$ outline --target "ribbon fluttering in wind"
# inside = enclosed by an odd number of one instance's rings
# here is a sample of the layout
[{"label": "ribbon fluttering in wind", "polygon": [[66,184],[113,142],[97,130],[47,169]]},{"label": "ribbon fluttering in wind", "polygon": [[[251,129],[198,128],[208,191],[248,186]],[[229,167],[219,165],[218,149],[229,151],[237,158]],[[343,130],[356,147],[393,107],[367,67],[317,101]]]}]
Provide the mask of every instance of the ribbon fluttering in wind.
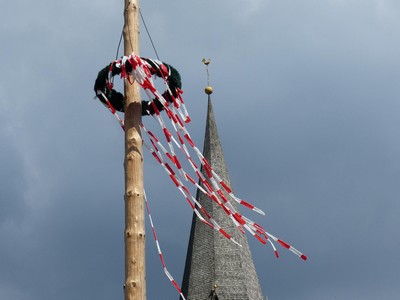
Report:
[{"label": "ribbon fluttering in wind", "polygon": [[[105,82],[112,82],[111,77],[117,74],[130,83],[132,83],[131,78],[143,88],[149,99],[148,106],[151,110],[148,114],[152,115],[160,127],[168,146],[166,148],[159,138],[142,124],[140,124],[150,143],[143,142],[144,147],[149,151],[156,161],[165,171],[176,187],[181,193],[196,215],[201,221],[234,243],[240,246],[240,244],[220,226],[190,192],[185,184],[191,184],[222,208],[228,217],[243,234],[247,231],[263,244],[270,244],[276,256],[280,257],[274,243],[276,242],[302,259],[307,261],[307,256],[289,244],[269,233],[262,227],[236,210],[232,204],[230,199],[247,208],[262,215],[266,215],[263,211],[250,203],[237,197],[229,187],[214,170],[193,141],[185,125],[191,121],[182,96],[182,91],[179,84],[171,84],[169,79],[170,73],[163,63],[153,60],[143,59],[134,53],[112,63],[112,71],[108,72],[108,79],[101,78]],[[95,91],[101,101],[117,119],[123,130],[125,125],[116,112],[103,89],[99,89]],[[166,268],[152,221],[146,198],[146,204],[154,236],[165,273],[181,295],[181,290]],[[166,88],[164,93],[160,93],[155,87],[151,76],[155,74],[163,79]],[[181,152],[194,175],[190,176],[177,156],[177,151]],[[165,112],[173,130],[169,130],[163,117],[161,110]],[[201,171],[202,166],[205,176]]]}]

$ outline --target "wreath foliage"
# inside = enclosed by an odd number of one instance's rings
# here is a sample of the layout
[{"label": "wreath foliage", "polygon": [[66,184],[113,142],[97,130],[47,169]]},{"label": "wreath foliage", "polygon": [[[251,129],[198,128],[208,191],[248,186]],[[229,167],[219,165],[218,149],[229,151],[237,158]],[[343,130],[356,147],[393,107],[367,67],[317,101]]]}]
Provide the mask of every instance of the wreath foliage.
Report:
[{"label": "wreath foliage", "polygon": [[[124,112],[125,100],[124,95],[113,88],[112,79],[115,75],[120,75],[122,71],[121,62],[119,61],[114,61],[99,71],[98,75],[95,82],[94,89],[96,93],[96,96],[102,103],[107,104],[107,99],[116,111]],[[166,101],[173,103],[178,94],[182,92],[181,90],[182,86],[180,74],[174,67],[166,63],[146,58],[141,58],[147,65],[152,75],[165,79],[169,87],[162,95]],[[155,113],[154,107],[151,105],[151,101],[146,101],[142,100],[142,115],[151,115]],[[156,98],[152,100],[159,111],[165,109],[159,99]],[[128,73],[132,72],[132,66],[128,59],[125,63],[125,68]],[[104,96],[108,98],[104,100]]]}]

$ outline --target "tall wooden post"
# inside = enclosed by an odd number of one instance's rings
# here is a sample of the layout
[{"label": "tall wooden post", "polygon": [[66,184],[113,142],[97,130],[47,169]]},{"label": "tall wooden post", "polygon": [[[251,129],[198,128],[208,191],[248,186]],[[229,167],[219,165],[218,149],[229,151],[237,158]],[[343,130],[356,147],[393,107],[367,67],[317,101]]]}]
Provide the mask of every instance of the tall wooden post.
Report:
[{"label": "tall wooden post", "polygon": [[[144,210],[143,168],[142,145],[142,141],[140,125],[141,121],[141,103],[139,86],[136,82],[132,85],[125,81],[125,158],[124,162],[125,172],[125,268],[124,300],[146,300],[145,265],[145,243]],[[139,55],[139,0],[124,0],[125,4],[124,19],[124,51],[125,55],[129,55],[133,52]]]}]

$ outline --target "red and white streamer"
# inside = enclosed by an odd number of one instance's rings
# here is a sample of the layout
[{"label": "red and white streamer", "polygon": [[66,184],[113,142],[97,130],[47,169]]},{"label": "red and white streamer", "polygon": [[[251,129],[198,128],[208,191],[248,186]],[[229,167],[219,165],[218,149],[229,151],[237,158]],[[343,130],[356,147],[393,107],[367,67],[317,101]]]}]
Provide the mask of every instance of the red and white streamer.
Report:
[{"label": "red and white streamer", "polygon": [[159,256],[164,272],[172,284],[176,289],[182,298],[184,300],[186,300],[182,292],[180,287],[176,281],[174,279],[167,269],[165,261],[160,245],[153,221],[150,210],[146,194],[144,191],[144,196],[146,207],[147,212],[150,224],[152,229],[153,235],[156,245]]},{"label": "red and white streamer", "polygon": [[122,129],[125,131],[124,121],[123,121],[117,113],[115,108],[112,105],[108,99],[103,92],[99,92],[100,94],[104,99],[106,103],[105,105],[103,102],[102,102],[116,118],[118,121]]},{"label": "red and white streamer", "polygon": [[[166,115],[170,121],[173,131],[169,130],[160,112],[154,104],[152,104],[155,112],[153,116],[160,127],[168,146],[164,147],[159,138],[142,124],[142,127],[152,146],[143,143],[158,163],[163,167],[177,188],[183,195],[197,216],[201,221],[220,233],[225,237],[238,244],[211,216],[189,191],[182,182],[189,182],[221,207],[241,232],[247,231],[263,244],[269,243],[273,249],[276,256],[280,257],[273,242],[276,242],[304,260],[308,257],[289,244],[267,232],[264,228],[237,212],[232,205],[229,199],[232,199],[241,205],[259,214],[266,215],[263,211],[250,203],[237,197],[229,187],[212,168],[201,152],[196,146],[184,124],[190,122],[190,117],[185,106],[180,90],[175,91],[178,97],[174,97],[164,77],[166,89],[173,100],[172,106],[165,100],[160,92],[155,88],[147,63],[138,56],[133,54],[117,61],[116,65],[122,69],[120,76],[131,83],[129,75],[141,85],[151,101],[154,96],[163,104]],[[201,185],[185,171],[175,151],[174,145],[181,151]],[[111,113],[115,115],[121,126],[124,130],[123,122],[117,114],[104,94],[102,94]],[[128,73],[125,67],[127,60],[132,65],[132,72]],[[198,166],[188,150],[192,149],[199,162]],[[174,285],[170,275],[165,268],[165,273]],[[172,164],[167,163],[163,156],[164,154]],[[205,172],[206,176],[201,173],[201,166]],[[202,216],[198,209],[206,216],[207,220]],[[154,65],[161,66],[158,62]],[[158,239],[157,244],[159,249]]]},{"label": "red and white streamer", "polygon": [[[156,151],[145,143],[144,145],[151,153],[158,163],[164,167],[164,169],[168,174],[170,178],[174,183],[178,189],[183,195],[199,219],[208,226],[222,234],[222,235],[236,244],[242,246],[238,242],[223,229],[211,216],[197,200],[189,191],[185,185],[177,178],[176,174],[173,170],[168,163],[164,162],[163,158],[157,155]],[[206,220],[200,213],[196,207],[200,209],[209,221]]]}]

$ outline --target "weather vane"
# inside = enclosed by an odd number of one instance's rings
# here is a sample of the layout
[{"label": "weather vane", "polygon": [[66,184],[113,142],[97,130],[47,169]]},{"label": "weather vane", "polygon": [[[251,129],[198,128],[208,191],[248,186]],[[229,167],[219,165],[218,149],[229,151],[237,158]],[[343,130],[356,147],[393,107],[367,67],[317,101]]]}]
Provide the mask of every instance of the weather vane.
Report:
[{"label": "weather vane", "polygon": [[209,59],[205,60],[207,59],[203,58],[202,61],[205,65],[206,66],[207,78],[207,87],[205,88],[205,92],[208,96],[209,95],[213,93],[213,89],[211,85],[210,87],[210,82],[208,66],[211,62],[211,60]]}]

